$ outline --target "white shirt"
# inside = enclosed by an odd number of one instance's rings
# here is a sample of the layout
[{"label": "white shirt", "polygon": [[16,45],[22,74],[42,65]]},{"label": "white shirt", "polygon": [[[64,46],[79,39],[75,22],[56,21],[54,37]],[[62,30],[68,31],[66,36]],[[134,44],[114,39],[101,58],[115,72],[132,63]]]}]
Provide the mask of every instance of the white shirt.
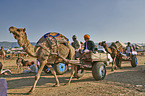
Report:
[{"label": "white shirt", "polygon": [[131,53],[132,47],[128,46],[126,48],[126,53]]}]

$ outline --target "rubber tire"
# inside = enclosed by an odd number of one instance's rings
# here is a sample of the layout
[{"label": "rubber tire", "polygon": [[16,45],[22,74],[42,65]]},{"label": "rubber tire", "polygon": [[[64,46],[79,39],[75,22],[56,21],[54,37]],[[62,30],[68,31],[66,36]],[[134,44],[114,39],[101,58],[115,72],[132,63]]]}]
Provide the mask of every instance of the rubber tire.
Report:
[{"label": "rubber tire", "polygon": [[85,70],[80,68],[79,64],[77,67],[77,72],[75,72],[74,77],[78,79],[82,77],[85,73]]},{"label": "rubber tire", "polygon": [[[102,62],[95,62],[92,67],[92,74],[93,76],[96,81],[101,80],[103,80],[105,78],[106,74],[106,68],[104,63]],[[102,71],[103,71],[103,72],[102,73]]]},{"label": "rubber tire", "polygon": [[116,66],[120,68],[121,66],[121,64],[119,64],[119,59],[117,57],[115,60]]},{"label": "rubber tire", "polygon": [[132,67],[136,67],[137,65],[137,60],[136,56],[132,56],[132,58],[131,63]]},{"label": "rubber tire", "polygon": [[68,65],[66,64],[60,63],[56,63],[58,64],[54,64],[54,70],[55,70],[57,75],[61,75],[65,73],[67,71],[68,67]]}]

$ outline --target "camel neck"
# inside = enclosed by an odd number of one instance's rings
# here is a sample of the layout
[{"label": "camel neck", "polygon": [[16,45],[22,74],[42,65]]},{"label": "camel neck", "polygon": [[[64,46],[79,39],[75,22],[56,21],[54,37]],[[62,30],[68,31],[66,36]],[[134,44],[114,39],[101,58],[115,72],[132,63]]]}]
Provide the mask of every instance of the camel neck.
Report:
[{"label": "camel neck", "polygon": [[111,50],[108,46],[106,46],[104,47],[106,52],[110,54],[112,53]]},{"label": "camel neck", "polygon": [[25,42],[22,46],[25,52],[27,52],[27,54],[33,57],[36,57],[35,46],[34,46],[30,43],[28,39],[26,40],[25,41]]}]

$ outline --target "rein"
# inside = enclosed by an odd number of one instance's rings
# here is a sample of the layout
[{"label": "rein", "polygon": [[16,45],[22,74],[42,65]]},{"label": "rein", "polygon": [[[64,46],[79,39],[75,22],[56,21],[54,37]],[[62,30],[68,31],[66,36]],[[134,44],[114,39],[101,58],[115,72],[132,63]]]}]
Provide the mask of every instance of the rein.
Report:
[{"label": "rein", "polygon": [[26,51],[28,47],[30,44],[31,43],[27,44],[26,48],[23,50]]}]

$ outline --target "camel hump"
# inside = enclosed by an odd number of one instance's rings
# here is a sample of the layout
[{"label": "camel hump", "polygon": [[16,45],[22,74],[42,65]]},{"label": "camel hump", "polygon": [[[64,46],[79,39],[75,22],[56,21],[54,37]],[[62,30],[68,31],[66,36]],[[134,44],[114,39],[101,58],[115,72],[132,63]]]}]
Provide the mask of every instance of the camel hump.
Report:
[{"label": "camel hump", "polygon": [[59,42],[65,42],[69,43],[69,39],[67,38],[63,35],[59,33],[55,32],[49,32],[45,34],[38,40],[40,41],[36,42],[38,43],[36,44],[44,42],[46,39],[52,41],[54,40],[54,38]]},{"label": "camel hump", "polygon": [[118,41],[116,41],[115,44],[117,47],[118,50],[121,46],[122,47],[121,43]]},{"label": "camel hump", "polygon": [[123,46],[122,45],[119,41],[115,41],[117,42],[113,42],[111,45],[113,48],[113,46],[117,49],[118,49]]}]

